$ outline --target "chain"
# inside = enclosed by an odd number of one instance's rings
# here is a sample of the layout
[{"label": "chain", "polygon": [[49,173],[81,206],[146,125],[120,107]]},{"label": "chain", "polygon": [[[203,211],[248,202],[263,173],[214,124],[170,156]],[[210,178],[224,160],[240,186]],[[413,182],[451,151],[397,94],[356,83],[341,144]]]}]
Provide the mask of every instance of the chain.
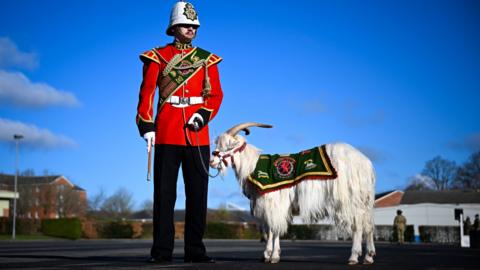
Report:
[{"label": "chain", "polygon": [[209,172],[208,168],[205,167],[205,163],[201,151],[199,143],[199,137],[198,132],[195,132],[196,136],[197,147],[198,151],[202,166],[204,170],[208,175],[208,176],[212,178],[216,178],[220,174],[221,162],[219,162],[219,163],[216,169],[217,169],[217,173],[215,175],[211,175]]}]

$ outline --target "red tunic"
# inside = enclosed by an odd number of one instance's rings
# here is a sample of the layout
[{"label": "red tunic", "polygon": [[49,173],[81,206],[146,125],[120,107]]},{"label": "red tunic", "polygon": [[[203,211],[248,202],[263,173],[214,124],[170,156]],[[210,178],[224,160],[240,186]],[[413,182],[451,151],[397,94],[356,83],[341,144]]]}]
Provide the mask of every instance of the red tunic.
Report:
[{"label": "red tunic", "polygon": [[[157,106],[157,112],[154,122],[153,117],[154,99],[157,86],[160,87],[160,80],[163,70],[174,55],[183,53],[181,51],[170,44],[164,47],[156,49],[156,54],[153,49],[142,54],[140,57],[144,64],[143,71],[143,80],[140,88],[139,101],[137,109],[137,125],[141,136],[147,132],[152,131],[156,131],[155,144],[186,145],[210,145],[209,139],[208,122],[212,120],[217,114],[223,98],[223,94],[220,83],[217,65],[222,59],[216,55],[212,54],[208,60],[208,73],[212,90],[210,97],[206,98],[203,104],[198,104],[192,105],[182,108],[175,107],[170,103],[166,102],[161,106]],[[193,75],[181,86],[173,94],[173,96],[190,97],[201,97],[204,84],[205,68],[203,65],[200,70]],[[205,126],[197,132],[187,127],[187,122],[194,113],[200,113],[204,119]],[[182,51],[186,54],[193,49],[187,49]]]}]

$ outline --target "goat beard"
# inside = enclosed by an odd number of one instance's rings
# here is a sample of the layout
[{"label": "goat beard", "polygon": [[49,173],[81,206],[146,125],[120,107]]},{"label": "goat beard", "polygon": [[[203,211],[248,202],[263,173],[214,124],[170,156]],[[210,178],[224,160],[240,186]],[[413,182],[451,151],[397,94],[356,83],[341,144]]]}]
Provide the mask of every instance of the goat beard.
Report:
[{"label": "goat beard", "polygon": [[227,160],[227,165],[226,165],[221,161],[223,160],[219,160],[218,164],[214,166],[211,166],[211,168],[218,170],[222,176],[225,176],[227,174],[228,168],[231,164],[230,165],[228,161]]}]

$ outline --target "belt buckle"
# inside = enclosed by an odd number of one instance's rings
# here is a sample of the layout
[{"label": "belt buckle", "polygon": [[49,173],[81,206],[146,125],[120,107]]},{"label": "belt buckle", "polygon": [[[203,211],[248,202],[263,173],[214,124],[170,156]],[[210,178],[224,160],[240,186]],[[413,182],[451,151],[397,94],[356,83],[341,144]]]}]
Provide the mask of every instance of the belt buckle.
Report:
[{"label": "belt buckle", "polygon": [[179,99],[178,104],[183,105],[188,105],[190,102],[190,98],[188,97],[179,97]]}]

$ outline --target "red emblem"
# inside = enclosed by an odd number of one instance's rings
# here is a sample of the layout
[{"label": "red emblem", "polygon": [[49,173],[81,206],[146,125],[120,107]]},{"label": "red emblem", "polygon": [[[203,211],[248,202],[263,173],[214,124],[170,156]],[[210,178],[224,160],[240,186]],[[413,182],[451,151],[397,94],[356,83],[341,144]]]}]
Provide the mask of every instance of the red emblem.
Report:
[{"label": "red emblem", "polygon": [[290,157],[280,157],[274,161],[274,166],[275,168],[274,173],[276,177],[283,179],[291,178],[294,175],[295,169],[296,160]]}]

